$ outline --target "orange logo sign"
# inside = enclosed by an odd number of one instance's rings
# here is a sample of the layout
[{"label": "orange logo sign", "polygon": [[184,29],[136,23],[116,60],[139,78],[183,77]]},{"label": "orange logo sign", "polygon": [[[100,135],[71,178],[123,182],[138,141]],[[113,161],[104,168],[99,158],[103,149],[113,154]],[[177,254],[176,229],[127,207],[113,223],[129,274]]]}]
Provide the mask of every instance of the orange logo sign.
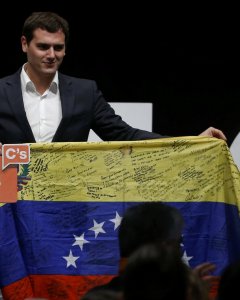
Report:
[{"label": "orange logo sign", "polygon": [[25,164],[29,163],[30,159],[30,148],[28,144],[7,144],[1,145],[0,143],[0,203],[12,203],[17,201],[18,183],[18,175],[17,177],[18,169],[18,164]]},{"label": "orange logo sign", "polygon": [[28,144],[4,144],[2,147],[2,170],[5,169],[8,165],[13,164],[25,164],[29,163],[30,159],[30,148]]}]

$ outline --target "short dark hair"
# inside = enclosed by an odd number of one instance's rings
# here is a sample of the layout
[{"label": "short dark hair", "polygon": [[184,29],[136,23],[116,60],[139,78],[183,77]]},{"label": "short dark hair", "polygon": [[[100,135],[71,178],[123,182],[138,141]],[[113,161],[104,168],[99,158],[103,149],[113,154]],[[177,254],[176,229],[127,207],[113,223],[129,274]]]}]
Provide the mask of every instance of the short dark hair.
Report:
[{"label": "short dark hair", "polygon": [[119,228],[119,245],[121,258],[128,257],[139,247],[149,243],[169,241],[174,241],[178,242],[181,237],[184,224],[184,220],[180,211],[174,207],[161,202],[146,202],[131,207],[126,210]]},{"label": "short dark hair", "polygon": [[47,11],[45,12],[33,12],[25,21],[23,26],[22,33],[26,38],[28,44],[30,43],[33,37],[33,33],[36,29],[40,28],[49,32],[54,33],[58,31],[60,29],[62,30],[65,36],[65,44],[67,44],[69,39],[69,25],[67,21],[62,17],[57,14],[52,12]]},{"label": "short dark hair", "polygon": [[160,299],[186,299],[187,291],[188,291],[190,270],[182,260],[175,246],[171,244],[162,243],[160,244],[147,244],[137,249],[128,259],[125,271],[123,274],[124,299],[149,299],[153,300]]}]

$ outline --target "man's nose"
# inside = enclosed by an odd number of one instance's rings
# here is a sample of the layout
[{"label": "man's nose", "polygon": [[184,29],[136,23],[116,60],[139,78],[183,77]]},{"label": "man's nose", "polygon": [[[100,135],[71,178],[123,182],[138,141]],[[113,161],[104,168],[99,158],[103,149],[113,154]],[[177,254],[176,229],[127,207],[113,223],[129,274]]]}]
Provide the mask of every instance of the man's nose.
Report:
[{"label": "man's nose", "polygon": [[47,51],[48,56],[53,57],[55,56],[55,52],[53,47],[49,47],[49,49]]}]

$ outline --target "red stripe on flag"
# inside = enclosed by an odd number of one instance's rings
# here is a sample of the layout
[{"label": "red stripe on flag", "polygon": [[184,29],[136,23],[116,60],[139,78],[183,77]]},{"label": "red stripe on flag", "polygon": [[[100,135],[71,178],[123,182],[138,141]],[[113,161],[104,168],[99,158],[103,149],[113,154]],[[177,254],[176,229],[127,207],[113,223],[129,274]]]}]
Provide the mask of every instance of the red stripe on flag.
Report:
[{"label": "red stripe on flag", "polygon": [[39,297],[46,298],[52,300],[63,299],[74,300],[79,299],[90,289],[98,285],[104,284],[110,281],[114,277],[111,275],[80,276],[60,275],[32,275],[31,280],[34,292],[35,297]]},{"label": "red stripe on flag", "polygon": [[214,276],[210,283],[209,294],[209,300],[215,300],[217,296],[219,284],[220,278],[220,276]]},{"label": "red stripe on flag", "polygon": [[2,291],[3,299],[6,300],[24,300],[24,299],[29,297],[33,297],[33,291],[30,279],[29,277],[26,277],[13,283],[7,286],[3,287],[1,291]]},{"label": "red stripe on flag", "polygon": [[80,300],[83,295],[90,289],[96,286],[100,285],[105,284],[111,280],[115,276],[109,275],[81,276],[59,275],[32,275],[28,277],[20,280],[3,288],[2,292],[4,299],[9,300],[24,300],[25,298],[32,297],[46,298],[49,300],[57,300],[61,299],[68,300]]}]

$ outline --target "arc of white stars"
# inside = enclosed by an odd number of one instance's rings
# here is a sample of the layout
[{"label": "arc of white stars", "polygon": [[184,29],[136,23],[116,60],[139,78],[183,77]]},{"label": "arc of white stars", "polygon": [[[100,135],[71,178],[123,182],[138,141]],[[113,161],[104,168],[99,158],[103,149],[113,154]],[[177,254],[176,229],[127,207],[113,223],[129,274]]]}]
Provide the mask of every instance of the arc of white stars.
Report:
[{"label": "arc of white stars", "polygon": [[104,223],[106,222],[97,223],[93,218],[94,226],[89,229],[90,230],[94,231],[95,235],[95,238],[97,238],[98,234],[101,233],[106,233],[104,229],[102,228]]},{"label": "arc of white stars", "polygon": [[67,262],[67,266],[66,266],[67,268],[71,266],[75,267],[76,268],[77,268],[76,264],[76,260],[80,257],[78,256],[73,256],[72,252],[70,249],[69,256],[63,256],[63,257]]},{"label": "arc of white stars", "polygon": [[85,239],[84,238],[84,233],[80,236],[74,235],[75,241],[72,245],[73,246],[79,246],[82,252],[83,248],[83,245],[87,243],[88,243],[90,242]]},{"label": "arc of white stars", "polygon": [[190,266],[189,261],[194,257],[192,256],[187,256],[187,254],[185,250],[182,256],[182,259],[184,263],[188,266]]},{"label": "arc of white stars", "polygon": [[116,214],[115,218],[108,220],[114,223],[114,230],[116,230],[119,226],[122,220],[122,218],[118,213],[116,210]]}]

